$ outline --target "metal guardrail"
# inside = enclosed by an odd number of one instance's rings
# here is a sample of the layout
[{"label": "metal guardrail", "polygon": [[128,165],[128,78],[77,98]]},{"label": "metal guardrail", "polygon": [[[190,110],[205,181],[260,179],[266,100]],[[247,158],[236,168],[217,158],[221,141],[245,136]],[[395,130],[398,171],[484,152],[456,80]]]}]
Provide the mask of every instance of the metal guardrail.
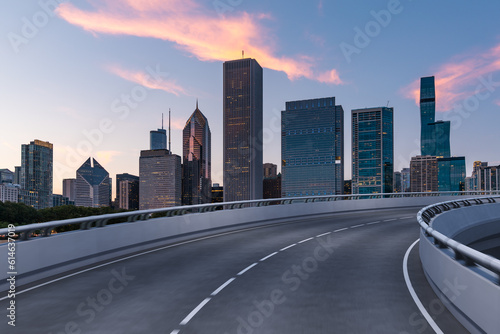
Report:
[{"label": "metal guardrail", "polygon": [[420,210],[417,215],[417,219],[421,227],[425,232],[426,235],[432,237],[436,246],[443,249],[447,248],[452,250],[455,256],[455,260],[460,261],[464,261],[465,266],[480,266],[487,269],[497,275],[496,285],[500,285],[500,260],[480,252],[456,241],[435,230],[429,225],[435,216],[444,212],[465,207],[469,207],[473,205],[480,205],[488,203],[500,203],[500,196],[489,196],[487,197],[482,197],[448,201],[430,205]]},{"label": "metal guardrail", "polygon": [[[297,203],[319,202],[326,201],[351,200],[385,198],[404,198],[438,196],[457,196],[492,195],[500,195],[500,191],[492,192],[486,192],[434,192],[412,193],[359,194],[349,195],[335,195],[285,198],[275,199],[255,200],[183,206],[118,213],[77,218],[18,226],[16,226],[15,231],[19,236],[19,240],[21,241],[30,239],[35,232],[39,231],[39,237],[49,237],[55,228],[64,226],[77,225],[80,230],[87,230],[91,228],[102,228],[106,226],[111,219],[126,219],[125,223],[129,223],[149,220],[153,214],[164,214],[168,217],[196,213],[201,213],[210,212],[223,209],[230,210],[246,207],[256,207],[272,205],[285,205]],[[0,235],[5,235],[9,232],[8,228],[4,228],[0,230]]]}]

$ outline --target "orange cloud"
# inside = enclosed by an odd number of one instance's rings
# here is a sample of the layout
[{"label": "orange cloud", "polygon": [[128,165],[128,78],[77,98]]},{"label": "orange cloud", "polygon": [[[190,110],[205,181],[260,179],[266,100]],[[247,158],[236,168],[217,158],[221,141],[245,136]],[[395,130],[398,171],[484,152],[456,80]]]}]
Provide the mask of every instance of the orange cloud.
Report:
[{"label": "orange cloud", "polygon": [[[469,55],[464,55],[456,57],[448,63],[444,64],[435,72],[436,98],[436,111],[449,111],[458,103],[477,93],[478,86],[484,81],[488,81],[488,76],[500,70],[500,44],[481,54]],[[419,105],[420,93],[420,81],[417,80],[402,90],[405,97],[415,99],[416,104]],[[480,90],[485,90],[488,88],[483,86]]]},{"label": "orange cloud", "polygon": [[192,54],[202,61],[224,61],[238,58],[243,49],[247,56],[257,59],[262,66],[273,70],[285,72],[291,81],[302,77],[327,83],[338,84],[342,83],[335,70],[331,70],[326,73],[315,71],[315,61],[304,57],[293,58],[276,56],[275,51],[271,45],[275,44],[268,32],[259,23],[269,15],[243,13],[228,17],[207,14],[207,9],[202,7],[193,0],[106,0],[100,1],[88,0],[96,10],[90,11],[80,9],[70,3],[62,3],[57,10],[58,15],[73,25],[79,26],[94,34],[101,33],[105,34],[124,35],[161,39],[175,43],[180,48]]},{"label": "orange cloud", "polygon": [[161,81],[156,78],[152,78],[151,75],[145,72],[125,70],[115,65],[116,66],[108,66],[107,69],[112,73],[124,79],[141,85],[148,88],[162,90],[166,92],[171,93],[177,96],[181,95],[187,95],[185,89],[177,84],[176,84],[175,80],[169,80],[165,78],[161,78]]}]

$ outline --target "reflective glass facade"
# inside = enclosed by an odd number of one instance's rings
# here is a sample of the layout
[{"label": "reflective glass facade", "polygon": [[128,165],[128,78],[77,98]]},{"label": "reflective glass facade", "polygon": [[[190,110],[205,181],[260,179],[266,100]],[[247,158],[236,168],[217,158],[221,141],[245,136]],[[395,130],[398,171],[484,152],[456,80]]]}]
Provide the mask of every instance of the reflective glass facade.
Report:
[{"label": "reflective glass facade", "polygon": [[393,190],[393,175],[394,171],[393,164],[393,108],[379,107],[381,108],[372,108],[352,110],[352,194],[391,193]]},{"label": "reflective glass facade", "polygon": [[154,130],[150,131],[150,150],[168,149],[167,148],[167,137],[166,130],[164,129],[157,129],[159,130]]},{"label": "reflective glass facade", "polygon": [[263,162],[262,138],[263,116],[263,73],[262,68],[255,59],[242,59],[224,62],[223,89],[224,93],[223,100],[224,105],[223,116],[223,128],[224,182],[224,202],[235,201],[261,199],[263,194],[262,170]]},{"label": "reflective glass facade", "polygon": [[343,106],[336,106],[334,97],[288,102],[286,102],[286,111],[282,111],[282,192],[282,197],[290,197],[320,195],[339,195],[343,193],[344,156],[343,149],[344,145],[343,136]]},{"label": "reflective glass facade", "polygon": [[[126,173],[121,174],[116,174],[116,201],[121,209],[136,210],[139,208],[139,177],[137,176]],[[126,187],[126,189],[122,189],[122,186]]]},{"label": "reflective glass facade", "polygon": [[111,180],[107,171],[94,159],[88,158],[76,172],[76,183],[75,206],[93,207],[101,207],[110,206],[111,202]]},{"label": "reflective glass facade", "polygon": [[198,204],[211,203],[211,192],[212,188],[211,181],[211,133],[208,122],[206,118],[197,106],[196,109],[188,120],[183,130],[183,152],[182,205],[194,205]]},{"label": "reflective glass facade", "polygon": [[435,80],[434,76],[421,78],[420,95],[421,134],[421,155],[424,156],[450,157],[450,122],[435,121],[435,107],[436,103],[435,94]]},{"label": "reflective glass facade", "polygon": [[47,208],[52,206],[53,182],[53,147],[52,143],[36,140],[26,145],[22,145],[21,150],[21,188],[28,193],[37,193],[38,195],[36,204],[31,200],[29,205],[39,209]]},{"label": "reflective glass facade", "polygon": [[465,163],[465,157],[451,157],[447,158],[437,158],[438,170],[438,191],[464,191],[465,189],[466,168]]}]

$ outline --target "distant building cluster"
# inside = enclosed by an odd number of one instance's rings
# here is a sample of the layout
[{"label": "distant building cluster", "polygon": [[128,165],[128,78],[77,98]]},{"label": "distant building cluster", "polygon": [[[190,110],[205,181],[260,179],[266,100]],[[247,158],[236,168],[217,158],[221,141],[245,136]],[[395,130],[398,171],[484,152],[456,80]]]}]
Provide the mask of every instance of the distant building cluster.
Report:
[{"label": "distant building cluster", "polygon": [[14,167],[14,171],[0,168],[0,202],[21,202],[38,209],[66,205],[90,207],[113,207],[127,210],[152,209],[177,206],[271,198],[326,195],[477,190],[481,191],[500,190],[500,165],[489,166],[487,162],[475,161],[471,177],[466,178],[465,157],[452,156],[450,145],[450,122],[435,120],[436,97],[434,76],[421,78],[420,94],[421,150],[420,155],[412,157],[409,166],[399,171],[394,171],[394,109],[389,107],[376,107],[351,110],[352,138],[352,180],[344,180],[344,108],[332,97],[287,101],[281,115],[281,174],[276,164],[263,162],[263,69],[254,58],[226,61],[223,67],[223,186],[216,183],[212,185],[211,136],[209,122],[196,103],[196,108],[187,121],[182,132],[182,157],[171,152],[170,115],[168,134],[162,123],[161,129],[150,131],[149,149],[140,152],[138,176],[125,173],[115,175],[116,197],[112,201],[112,179],[104,167],[91,156],[76,170],[75,178],[63,179],[63,194],[53,194],[53,143],[37,140],[21,145],[21,165]]}]

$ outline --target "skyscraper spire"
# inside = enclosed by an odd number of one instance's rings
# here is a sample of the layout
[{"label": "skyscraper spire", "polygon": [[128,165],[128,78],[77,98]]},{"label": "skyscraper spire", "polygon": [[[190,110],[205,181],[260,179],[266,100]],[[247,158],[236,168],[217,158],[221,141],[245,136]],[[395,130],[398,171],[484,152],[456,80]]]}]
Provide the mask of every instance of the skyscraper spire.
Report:
[{"label": "skyscraper spire", "polygon": [[198,109],[198,97],[196,100],[196,109]]},{"label": "skyscraper spire", "polygon": [[164,126],[163,123],[164,125],[163,120],[164,115],[162,112],[162,131],[164,128]]},{"label": "skyscraper spire", "polygon": [[172,154],[171,147],[171,111],[169,107],[169,133],[168,137],[169,141],[169,154]]}]

